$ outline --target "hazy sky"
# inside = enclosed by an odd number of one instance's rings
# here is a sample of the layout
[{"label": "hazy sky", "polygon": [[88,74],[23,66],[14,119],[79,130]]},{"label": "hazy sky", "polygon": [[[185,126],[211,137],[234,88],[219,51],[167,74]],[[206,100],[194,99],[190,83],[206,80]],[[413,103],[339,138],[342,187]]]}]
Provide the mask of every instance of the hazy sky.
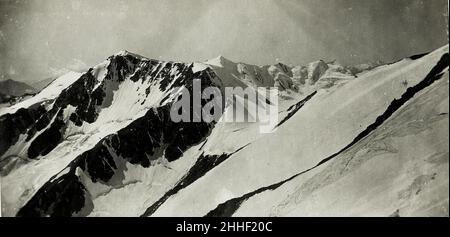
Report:
[{"label": "hazy sky", "polygon": [[109,56],[123,49],[156,59],[183,61],[201,61],[221,55],[233,60],[256,64],[272,64],[278,61],[298,65],[319,59],[331,60],[335,59],[344,64],[352,64],[380,59],[390,61],[414,54],[435,49],[447,43],[447,0],[215,0],[115,0],[34,0],[22,1],[0,0],[0,77],[30,82],[42,79],[60,73],[65,69],[78,70],[90,67],[102,61]]}]

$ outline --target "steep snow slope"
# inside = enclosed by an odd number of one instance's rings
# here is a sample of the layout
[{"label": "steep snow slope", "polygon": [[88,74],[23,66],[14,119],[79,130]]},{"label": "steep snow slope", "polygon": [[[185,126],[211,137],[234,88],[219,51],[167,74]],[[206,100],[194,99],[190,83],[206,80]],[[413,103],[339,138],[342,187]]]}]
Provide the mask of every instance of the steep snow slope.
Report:
[{"label": "steep snow slope", "polygon": [[[441,80],[420,92],[409,101],[380,127],[368,136],[337,156],[333,160],[303,174],[275,189],[257,194],[244,201],[234,213],[227,213],[236,216],[260,215],[265,216],[420,216],[447,216],[449,209],[448,159],[449,155],[448,144],[448,111],[449,107],[448,74],[448,68]],[[257,208],[262,206],[266,208]]]},{"label": "steep snow slope", "polygon": [[[414,121],[410,111],[402,119],[385,121],[369,135],[364,132],[379,121],[377,117],[390,110],[391,104],[414,87],[420,84],[448,50],[446,46],[425,56],[406,59],[390,65],[380,66],[356,77],[346,68],[336,63],[314,62],[305,66],[290,66],[282,64],[259,66],[233,62],[223,57],[189,64],[157,61],[124,51],[110,57],[104,62],[82,74],[69,76],[58,84],[54,82],[34,97],[12,107],[0,110],[0,134],[0,154],[2,216],[114,216],[233,215],[388,215],[396,206],[400,215],[439,215],[440,212],[417,212],[393,202],[392,206],[377,209],[373,206],[384,200],[392,200],[381,195],[373,198],[371,203],[351,210],[343,209],[316,209],[306,212],[305,208],[317,201],[331,202],[340,184],[358,199],[367,196],[362,184],[357,183],[359,168],[350,161],[346,175],[336,175],[343,162],[369,144],[362,144],[376,133],[385,134],[381,138],[390,137],[382,131],[398,131],[400,121]],[[168,116],[172,104],[180,99],[178,86],[182,86],[192,92],[194,79],[201,79],[202,88],[214,85],[223,90],[225,86],[250,88],[262,96],[257,106],[267,106],[273,103],[260,86],[279,88],[278,123],[271,125],[272,133],[261,133],[260,128],[266,121],[255,115],[257,122],[225,122],[233,106],[247,110],[257,101],[245,103],[242,97],[233,102],[226,101],[223,115],[218,123],[173,123]],[[441,181],[446,168],[439,164],[426,172],[402,170],[397,176],[387,176],[373,187],[386,190],[392,180],[400,183],[399,188],[404,188],[408,182],[424,174],[413,186],[423,186],[435,179],[440,185],[418,205],[412,194],[403,199],[410,207],[427,208],[437,200],[448,207],[448,196],[442,195],[449,184]],[[404,140],[399,153],[407,152],[405,148],[427,138],[440,137],[448,143],[448,133],[443,133],[441,122],[433,124],[428,136],[417,133],[418,141]],[[440,89],[439,93],[420,95],[427,101],[442,101],[438,110],[442,117],[428,117],[434,121],[447,121],[448,100],[441,100],[449,91]],[[303,189],[324,192],[329,199],[315,199],[311,197],[298,206],[289,197],[296,194],[301,184]],[[444,152],[437,163],[444,164],[449,155],[438,145],[424,144],[423,155],[429,151]],[[410,101],[399,109],[422,110],[423,103]],[[266,208],[252,212],[257,204],[267,204]],[[332,174],[334,179],[327,180],[331,185],[321,182]],[[410,164],[422,165],[415,159],[412,155]],[[375,179],[381,174],[375,170],[370,178]],[[426,176],[438,169],[439,175]],[[344,176],[350,180],[339,184]],[[350,188],[351,182],[355,182],[356,189]],[[448,83],[448,72],[443,77]],[[329,156],[332,162],[323,162]],[[201,100],[203,106],[209,100]],[[331,191],[322,187],[334,187]],[[312,169],[301,175],[297,174]]]},{"label": "steep snow slope", "polygon": [[[3,201],[2,210],[5,215],[11,215],[53,176],[65,168],[71,162],[76,164],[77,159],[89,159],[85,156],[96,156],[98,152],[104,152],[100,146],[119,130],[123,131],[123,136],[133,136],[132,130],[122,130],[129,125],[142,126],[139,122],[150,122],[149,129],[158,125],[151,120],[156,120],[169,128],[158,116],[164,113],[167,121],[169,105],[163,105],[169,96],[176,97],[172,90],[178,85],[190,86],[185,80],[192,81],[193,77],[210,79],[202,84],[213,83],[214,78],[209,77],[207,70],[196,73],[189,72],[192,65],[179,63],[161,62],[147,59],[125,52],[121,52],[85,73],[63,91],[48,105],[42,105],[40,98],[48,95],[49,86],[36,96],[38,103],[24,101],[23,109],[11,108],[1,117],[0,130],[8,136],[2,138],[0,150],[3,154],[0,161],[3,178]],[[173,159],[178,158],[179,154],[174,145],[167,144],[166,151]],[[174,129],[171,136],[163,135],[168,139],[173,135],[176,142],[183,133],[177,134]],[[123,152],[133,152],[133,147],[128,147],[122,142],[121,147],[128,150]],[[95,165],[100,165],[104,162],[100,158],[96,158]],[[149,144],[137,144],[147,151]],[[192,126],[191,130],[205,125],[201,123]],[[17,122],[22,123],[22,127],[14,126]],[[128,137],[123,142],[132,142]],[[100,166],[98,172],[105,172]],[[26,103],[32,104],[28,109]],[[133,158],[125,157],[133,162]],[[34,119],[39,122],[33,124]],[[191,133],[187,129],[184,133]],[[190,141],[195,143],[195,138]]]},{"label": "steep snow slope", "polygon": [[[406,80],[408,86],[413,86],[422,81],[443,56],[448,64],[448,45],[422,58],[416,60],[406,59],[395,64],[384,66],[366,74],[348,83],[333,91],[321,90],[315,95],[296,113],[272,134],[262,137],[229,158],[219,166],[212,170],[199,180],[170,198],[159,208],[150,214],[157,216],[201,216],[216,208],[220,204],[243,195],[286,179],[300,172],[315,166],[323,159],[339,151],[348,144],[380,115],[385,111],[393,100],[400,97],[408,89],[404,82]],[[202,199],[196,194],[202,193]],[[209,137],[208,142],[213,139]]]}]

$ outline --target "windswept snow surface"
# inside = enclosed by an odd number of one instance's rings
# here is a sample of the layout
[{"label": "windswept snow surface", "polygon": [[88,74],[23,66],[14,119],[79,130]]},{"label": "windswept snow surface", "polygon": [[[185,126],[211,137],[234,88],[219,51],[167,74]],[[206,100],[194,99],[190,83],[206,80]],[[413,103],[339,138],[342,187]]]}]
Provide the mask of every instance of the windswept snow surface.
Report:
[{"label": "windswept snow surface", "polygon": [[[205,62],[183,63],[156,61],[123,50],[83,74],[70,73],[56,80],[34,97],[0,111],[0,131],[9,135],[0,140],[1,216],[202,216],[206,215],[265,216],[446,216],[448,212],[448,45],[420,58],[408,58],[392,64],[365,68],[364,73],[357,74],[335,62],[317,61],[304,66],[293,66],[282,64],[260,66],[234,62],[221,56]],[[192,80],[198,78],[206,86],[249,88],[264,96],[264,90],[278,88],[278,123],[271,127],[272,133],[261,133],[260,128],[264,121],[255,115],[256,122],[225,122],[232,114],[231,107],[235,106],[245,112],[252,106],[263,106],[271,101],[266,96],[246,103],[242,97],[231,103],[227,102],[220,121],[209,123],[170,122],[169,107],[178,99],[179,87],[192,88]],[[391,109],[394,102],[420,86],[437,64],[439,77],[431,84],[419,90],[388,118],[367,134],[366,130],[381,122],[379,117]],[[442,60],[447,60],[447,66],[442,67]]]},{"label": "windswept snow surface", "polygon": [[[346,145],[381,114],[393,100],[400,97],[407,89],[402,82],[406,80],[409,86],[415,85],[422,80],[448,50],[446,46],[421,59],[415,61],[407,59],[392,65],[385,66],[348,83],[334,91],[322,90],[308,102],[290,119],[273,133],[258,139],[231,157],[225,162],[185,189],[170,199],[152,215],[156,216],[202,216],[228,200],[288,178],[297,173],[312,167],[328,156],[338,151]],[[448,209],[448,183],[440,183],[440,191],[447,194],[438,202],[447,202]],[[378,214],[377,205],[366,206],[368,212],[352,213],[362,215]],[[353,210],[349,207],[340,209],[335,215],[351,215]],[[440,167],[448,173],[448,153],[444,153],[444,160]],[[442,138],[444,142],[448,143],[448,132],[432,134]],[[258,209],[266,211],[273,207],[267,206],[252,206],[253,210]],[[447,132],[443,122],[436,128]],[[388,178],[382,174],[378,173],[378,178]],[[448,119],[448,115],[443,111],[443,117]],[[346,185],[361,185],[354,182]],[[253,215],[249,209],[246,215]],[[448,72],[443,77],[448,79]],[[387,179],[386,183],[395,181]],[[203,193],[200,198],[197,193]],[[377,195],[384,196],[383,192]],[[409,197],[414,199],[414,194]],[[339,184],[335,188],[340,189]],[[445,172],[440,175],[446,176]],[[439,214],[444,215],[445,211]],[[211,136],[208,141],[212,141]]]},{"label": "windswept snow surface", "polygon": [[322,165],[287,182],[275,190],[269,190],[245,200],[232,216],[418,216],[447,216],[449,209],[448,194],[449,190],[448,149],[448,70],[443,79],[426,89],[409,102],[401,109],[380,128],[329,162]]}]

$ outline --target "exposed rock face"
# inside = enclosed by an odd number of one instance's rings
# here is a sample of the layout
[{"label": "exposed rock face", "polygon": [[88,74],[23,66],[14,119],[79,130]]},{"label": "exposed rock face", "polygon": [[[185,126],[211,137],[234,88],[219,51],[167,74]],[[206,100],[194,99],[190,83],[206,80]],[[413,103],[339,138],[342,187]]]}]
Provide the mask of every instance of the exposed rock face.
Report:
[{"label": "exposed rock face", "polygon": [[[0,119],[0,129],[9,136],[2,136],[1,154],[18,141],[20,135],[27,135],[26,140],[29,144],[27,156],[31,159],[46,155],[64,141],[64,135],[69,126],[81,127],[86,123],[90,124],[95,123],[102,111],[113,103],[111,97],[124,80],[158,82],[158,92],[167,92],[179,86],[184,86],[193,94],[193,79],[199,79],[203,88],[210,86],[221,86],[215,84],[215,73],[209,69],[197,72],[192,72],[192,65],[171,62],[163,63],[155,61],[142,59],[130,54],[110,56],[107,71],[103,80],[94,77],[93,68],[84,74],[74,83],[57,97],[51,109],[47,110],[39,104],[32,108],[22,109],[13,114],[7,114]],[[38,192],[29,203],[18,215],[53,215],[74,214],[80,210],[79,205],[84,199],[84,186],[77,178],[75,172],[78,167],[88,175],[93,182],[108,183],[115,174],[121,172],[116,163],[118,159],[123,159],[129,163],[149,167],[152,160],[160,159],[161,153],[167,161],[171,162],[181,157],[184,151],[193,145],[203,141],[215,124],[202,122],[194,123],[185,122],[175,123],[170,118],[170,108],[174,100],[168,101],[163,105],[156,105],[141,117],[133,121],[125,127],[99,141],[96,146],[79,155],[69,166],[71,171],[56,180],[52,180],[42,187],[43,192]],[[58,198],[67,195],[78,195],[79,202],[72,206],[65,202],[57,202]],[[152,86],[149,86],[140,99],[144,100],[151,96]],[[54,182],[60,182],[66,184],[67,188],[61,189],[54,186]],[[209,101],[202,100],[202,106]]]},{"label": "exposed rock face", "polygon": [[[448,102],[448,50],[446,46],[429,54],[415,56],[359,75],[356,81],[350,69],[333,62],[316,61],[305,66],[290,66],[281,63],[265,66],[236,63],[221,57],[202,63],[161,62],[123,51],[81,74],[73,73],[53,82],[36,95],[15,105],[0,109],[0,174],[2,178],[2,216],[224,216],[355,215],[398,216],[419,215],[448,216],[448,132]],[[267,134],[260,133],[259,126],[265,121],[247,122],[174,122],[170,117],[170,109],[181,99],[179,87],[184,87],[193,95],[194,79],[200,79],[202,89],[212,85],[223,92],[225,86],[244,87],[252,89],[275,87],[279,90],[278,120]],[[248,104],[237,101],[224,103],[222,119],[230,115],[230,106],[241,106],[248,110]],[[194,104],[190,103],[189,113],[195,114]],[[213,98],[202,98],[201,107]],[[267,104],[273,104],[267,97],[260,100]]]},{"label": "exposed rock face", "polygon": [[321,61],[314,62],[309,64],[308,67],[308,80],[310,85],[312,85],[316,83],[319,79],[325,72],[328,68],[328,66],[324,61],[320,60]]}]

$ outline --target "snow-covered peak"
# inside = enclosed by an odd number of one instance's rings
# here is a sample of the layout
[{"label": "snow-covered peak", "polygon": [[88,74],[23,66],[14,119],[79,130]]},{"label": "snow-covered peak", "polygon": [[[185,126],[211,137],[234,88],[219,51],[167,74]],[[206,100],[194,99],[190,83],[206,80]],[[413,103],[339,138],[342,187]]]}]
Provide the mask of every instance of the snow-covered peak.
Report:
[{"label": "snow-covered peak", "polygon": [[113,55],[118,56],[125,56],[129,55],[137,57],[144,58],[144,57],[138,54],[130,52],[131,51],[126,50],[122,50]]},{"label": "snow-covered peak", "polygon": [[[448,215],[448,132],[448,82],[448,46],[422,57],[418,56],[372,70],[355,81],[346,68],[331,62],[318,61],[294,67],[278,63],[266,66],[237,63],[220,56],[205,62],[181,63],[150,60],[126,51],[121,51],[84,73],[71,73],[59,78],[35,96],[7,109],[12,113],[4,115],[0,110],[0,168],[3,216],[155,216],[256,215],[266,216],[305,215],[412,215]],[[176,123],[170,119],[170,109],[179,96],[179,87],[193,88],[193,79],[201,79],[202,86],[256,86],[280,88],[277,112],[278,120],[272,133],[260,134],[259,122]],[[236,99],[235,105],[244,111],[251,107],[251,103]],[[235,114],[226,110],[221,118]],[[434,140],[443,141],[429,145]]]},{"label": "snow-covered peak", "polygon": [[[112,55],[110,58],[113,57],[120,56],[124,57],[128,57],[130,56],[137,59],[142,60],[148,60],[150,59],[139,54],[131,52],[127,50],[122,50]],[[155,61],[157,61],[156,59]]]},{"label": "snow-covered peak", "polygon": [[224,67],[232,65],[233,65],[237,64],[221,55],[218,56],[212,59],[207,60],[205,63],[206,64],[207,64],[219,67]]},{"label": "snow-covered peak", "polygon": [[123,56],[128,54],[130,52],[126,50],[122,50],[113,55],[118,55]]}]

